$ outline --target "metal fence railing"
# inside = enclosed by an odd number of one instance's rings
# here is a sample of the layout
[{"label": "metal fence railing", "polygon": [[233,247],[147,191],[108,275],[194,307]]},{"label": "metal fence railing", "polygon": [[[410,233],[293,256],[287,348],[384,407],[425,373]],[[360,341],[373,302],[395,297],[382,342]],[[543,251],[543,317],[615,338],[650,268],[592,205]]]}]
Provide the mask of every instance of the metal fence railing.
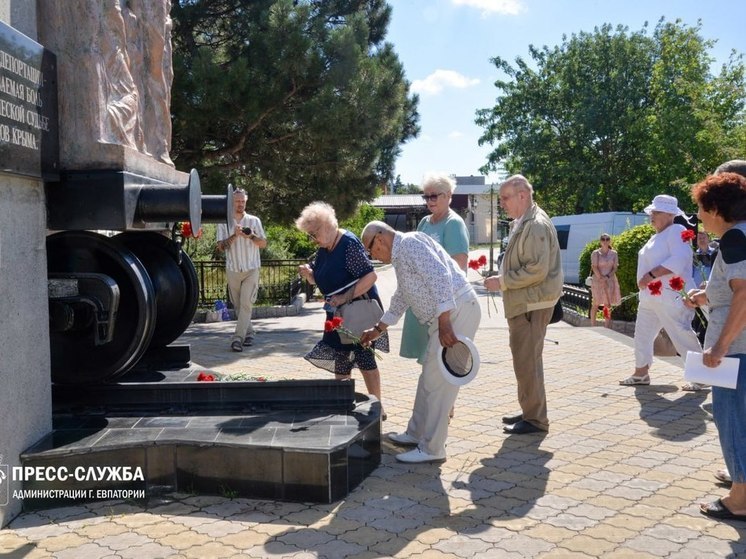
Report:
[{"label": "metal fence railing", "polygon": [[563,287],[563,293],[561,299],[563,307],[579,311],[583,311],[584,316],[590,316],[591,300],[591,292],[586,288],[565,284]]},{"label": "metal fence railing", "polygon": [[[256,305],[288,305],[298,293],[306,293],[308,298],[313,296],[314,286],[299,277],[297,270],[299,265],[308,262],[302,259],[293,260],[263,260],[260,269],[260,283]],[[197,274],[199,290],[198,306],[204,308],[213,307],[217,300],[228,301],[228,295],[224,261],[219,260],[193,261]]]}]

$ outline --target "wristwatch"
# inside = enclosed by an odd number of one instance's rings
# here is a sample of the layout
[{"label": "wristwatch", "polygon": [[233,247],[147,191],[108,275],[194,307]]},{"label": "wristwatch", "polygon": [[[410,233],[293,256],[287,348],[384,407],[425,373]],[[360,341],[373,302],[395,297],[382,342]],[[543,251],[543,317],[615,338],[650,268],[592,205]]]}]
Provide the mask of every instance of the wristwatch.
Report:
[{"label": "wristwatch", "polygon": [[375,324],[373,327],[375,330],[381,334],[383,334],[383,330],[380,328],[378,324]]}]

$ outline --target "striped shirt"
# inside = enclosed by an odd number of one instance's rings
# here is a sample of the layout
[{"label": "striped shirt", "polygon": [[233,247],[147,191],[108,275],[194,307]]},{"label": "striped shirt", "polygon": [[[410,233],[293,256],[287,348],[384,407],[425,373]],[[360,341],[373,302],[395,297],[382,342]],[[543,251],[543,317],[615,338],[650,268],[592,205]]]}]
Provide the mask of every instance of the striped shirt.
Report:
[{"label": "striped shirt", "polygon": [[[226,257],[226,270],[233,272],[243,272],[260,268],[261,264],[260,257],[260,250],[251,239],[236,236],[229,248],[225,251]],[[254,235],[260,238],[265,239],[265,234],[261,222],[258,217],[245,213],[240,222],[233,222],[241,227],[250,227]],[[217,240],[222,241],[233,235],[233,229],[229,232],[227,226],[221,223],[217,229]]]}]

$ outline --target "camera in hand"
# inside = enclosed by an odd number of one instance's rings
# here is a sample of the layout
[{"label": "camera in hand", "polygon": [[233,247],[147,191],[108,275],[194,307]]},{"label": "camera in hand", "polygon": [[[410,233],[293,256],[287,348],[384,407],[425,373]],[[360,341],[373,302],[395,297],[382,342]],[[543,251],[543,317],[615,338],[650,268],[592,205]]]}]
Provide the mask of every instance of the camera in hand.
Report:
[{"label": "camera in hand", "polygon": [[242,227],[241,229],[244,234],[248,235],[252,235],[253,232],[251,228],[249,227]]}]

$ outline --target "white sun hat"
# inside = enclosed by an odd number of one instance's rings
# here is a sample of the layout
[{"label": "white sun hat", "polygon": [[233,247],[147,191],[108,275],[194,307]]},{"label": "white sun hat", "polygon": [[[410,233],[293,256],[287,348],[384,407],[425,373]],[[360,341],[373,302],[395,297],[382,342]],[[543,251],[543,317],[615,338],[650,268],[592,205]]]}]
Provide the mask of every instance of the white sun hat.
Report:
[{"label": "white sun hat", "polygon": [[655,196],[651,204],[644,208],[644,212],[649,215],[654,211],[672,214],[676,216],[685,214],[678,206],[678,201],[676,197],[663,194]]},{"label": "white sun hat", "polygon": [[446,381],[455,386],[462,386],[472,381],[475,377],[479,369],[480,363],[480,359],[478,351],[471,339],[463,335],[457,335],[459,342],[449,348],[441,346],[438,352],[438,364],[441,372]]}]

